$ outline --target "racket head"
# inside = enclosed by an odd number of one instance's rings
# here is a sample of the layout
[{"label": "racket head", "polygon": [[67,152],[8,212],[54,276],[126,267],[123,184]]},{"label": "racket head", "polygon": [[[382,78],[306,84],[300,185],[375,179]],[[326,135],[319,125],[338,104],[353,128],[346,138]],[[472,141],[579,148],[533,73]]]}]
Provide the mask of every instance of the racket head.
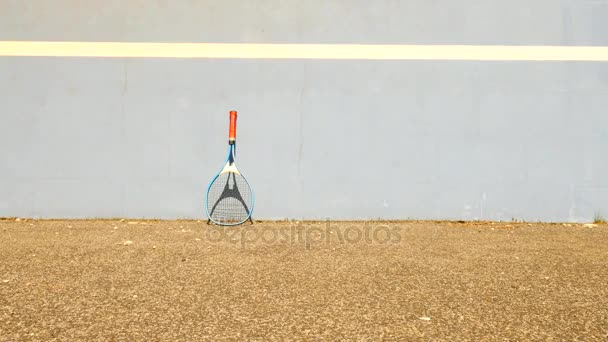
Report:
[{"label": "racket head", "polygon": [[253,192],[247,180],[239,171],[234,162],[234,145],[229,145],[229,150],[225,165],[216,176],[212,178],[207,188],[206,197],[206,210],[208,219],[218,225],[230,226],[242,224],[250,218],[254,207],[254,197]]}]

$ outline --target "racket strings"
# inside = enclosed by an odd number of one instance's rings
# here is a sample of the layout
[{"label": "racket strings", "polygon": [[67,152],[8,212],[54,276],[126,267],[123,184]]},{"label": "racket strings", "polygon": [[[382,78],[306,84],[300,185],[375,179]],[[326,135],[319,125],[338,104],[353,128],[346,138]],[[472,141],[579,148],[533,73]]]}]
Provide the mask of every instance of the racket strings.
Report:
[{"label": "racket strings", "polygon": [[250,187],[244,177],[239,174],[231,172],[227,172],[219,175],[210,186],[207,197],[207,209],[209,216],[214,222],[222,224],[234,224],[243,222],[249,218],[252,205],[252,196]]}]

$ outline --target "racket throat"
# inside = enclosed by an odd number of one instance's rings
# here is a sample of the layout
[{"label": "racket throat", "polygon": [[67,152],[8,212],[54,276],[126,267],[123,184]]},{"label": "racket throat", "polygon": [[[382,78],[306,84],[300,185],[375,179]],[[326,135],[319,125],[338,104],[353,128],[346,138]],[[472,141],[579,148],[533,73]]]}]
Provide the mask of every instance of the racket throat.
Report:
[{"label": "racket throat", "polygon": [[230,164],[233,164],[236,153],[236,145],[234,141],[230,143],[229,147],[228,160]]},{"label": "racket throat", "polygon": [[229,149],[229,151],[226,164],[220,173],[220,175],[228,172],[240,175],[240,173],[235,164],[234,158],[235,156],[235,146],[237,145],[231,145]]},{"label": "racket throat", "polygon": [[225,173],[233,173],[239,175],[240,175],[240,173],[235,164],[233,163],[227,162],[226,164],[220,173],[220,175],[224,174]]}]

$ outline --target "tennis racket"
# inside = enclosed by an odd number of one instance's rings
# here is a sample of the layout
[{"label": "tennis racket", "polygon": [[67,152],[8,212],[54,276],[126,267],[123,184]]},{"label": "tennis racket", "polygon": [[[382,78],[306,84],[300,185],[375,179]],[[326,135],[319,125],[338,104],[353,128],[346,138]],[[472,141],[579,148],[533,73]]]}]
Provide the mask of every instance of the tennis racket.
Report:
[{"label": "tennis racket", "polygon": [[211,181],[207,189],[206,198],[206,209],[208,217],[208,222],[226,226],[242,224],[248,220],[253,223],[251,216],[254,204],[254,196],[250,186],[246,179],[237,168],[235,163],[236,145],[236,131],[237,111],[230,111],[229,142],[228,153],[224,167],[220,171]]}]

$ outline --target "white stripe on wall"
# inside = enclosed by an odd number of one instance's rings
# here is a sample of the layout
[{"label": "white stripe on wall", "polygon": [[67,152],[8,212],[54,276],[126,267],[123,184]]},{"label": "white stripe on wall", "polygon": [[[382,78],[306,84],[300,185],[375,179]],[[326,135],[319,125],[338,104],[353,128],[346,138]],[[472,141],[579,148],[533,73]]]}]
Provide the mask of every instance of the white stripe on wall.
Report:
[{"label": "white stripe on wall", "polygon": [[91,57],[174,58],[224,58],[247,59],[349,59],[372,60],[462,60],[485,61],[591,61],[604,62],[608,61],[608,47],[600,46],[502,46],[480,45],[370,45],[348,44],[248,44],[226,43],[164,43],[112,42],[48,42],[26,41],[0,41],[0,56],[16,56]]}]

